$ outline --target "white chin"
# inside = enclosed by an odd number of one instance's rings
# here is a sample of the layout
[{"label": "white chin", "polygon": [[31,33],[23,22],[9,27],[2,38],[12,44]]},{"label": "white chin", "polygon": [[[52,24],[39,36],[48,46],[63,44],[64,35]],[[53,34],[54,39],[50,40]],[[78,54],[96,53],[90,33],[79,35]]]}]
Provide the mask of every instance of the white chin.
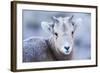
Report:
[{"label": "white chin", "polygon": [[68,55],[72,52],[67,52],[63,54]]},{"label": "white chin", "polygon": [[72,52],[70,51],[66,52],[66,51],[62,54],[67,55],[68,55]]},{"label": "white chin", "polygon": [[65,55],[69,55],[71,53],[72,49],[70,47],[69,51],[67,51],[64,49],[60,50],[61,53]]}]

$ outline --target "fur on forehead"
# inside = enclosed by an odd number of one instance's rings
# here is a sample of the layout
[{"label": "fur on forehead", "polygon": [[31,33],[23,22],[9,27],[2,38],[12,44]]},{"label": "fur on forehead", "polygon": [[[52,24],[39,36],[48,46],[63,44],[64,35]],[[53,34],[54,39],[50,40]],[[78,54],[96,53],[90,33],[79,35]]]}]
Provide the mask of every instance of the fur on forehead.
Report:
[{"label": "fur on forehead", "polygon": [[53,16],[52,18],[55,20],[61,21],[68,20],[72,20],[73,16],[72,14],[71,16],[67,16],[63,17],[59,16],[60,17]]},{"label": "fur on forehead", "polygon": [[[53,18],[55,21],[54,22],[54,26],[56,27],[60,27],[58,26],[62,27],[66,27],[64,28],[69,27],[68,25],[72,26],[71,25],[70,23],[72,23],[72,20],[73,16],[60,17],[57,17],[53,16]],[[55,25],[55,22],[59,22],[60,23],[56,23]]]},{"label": "fur on forehead", "polygon": [[[71,26],[73,25],[69,23],[71,22],[72,24],[72,20],[73,16],[69,16],[63,17],[59,16],[61,17],[57,17],[53,16],[52,19],[53,20],[49,22],[45,21],[42,21],[41,24],[42,27],[46,32],[53,33],[56,31],[60,31],[61,33],[61,30],[66,32],[67,30],[73,30],[74,26]],[[67,22],[68,20],[69,22]],[[57,21],[56,22],[56,20],[57,20]],[[56,23],[57,22],[59,23]],[[69,29],[69,28],[70,28],[71,29]]]}]

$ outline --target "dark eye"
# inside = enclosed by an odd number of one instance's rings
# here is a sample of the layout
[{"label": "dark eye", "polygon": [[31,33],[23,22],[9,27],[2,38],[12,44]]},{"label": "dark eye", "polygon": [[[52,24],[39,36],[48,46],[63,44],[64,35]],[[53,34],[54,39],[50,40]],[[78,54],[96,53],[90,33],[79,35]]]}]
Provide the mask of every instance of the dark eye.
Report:
[{"label": "dark eye", "polygon": [[72,30],[72,36],[74,32]]},{"label": "dark eye", "polygon": [[72,22],[73,27],[74,25],[74,23]]},{"label": "dark eye", "polygon": [[58,36],[58,33],[53,33],[57,36]]}]

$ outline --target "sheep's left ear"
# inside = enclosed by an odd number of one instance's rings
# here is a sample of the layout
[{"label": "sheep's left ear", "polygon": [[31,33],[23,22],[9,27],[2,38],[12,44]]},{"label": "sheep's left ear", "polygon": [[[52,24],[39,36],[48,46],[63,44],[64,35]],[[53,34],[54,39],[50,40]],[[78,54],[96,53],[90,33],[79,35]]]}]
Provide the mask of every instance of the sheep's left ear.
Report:
[{"label": "sheep's left ear", "polygon": [[53,20],[57,20],[57,17],[53,16],[52,18]]},{"label": "sheep's left ear", "polygon": [[53,22],[48,22],[42,21],[41,24],[42,29],[46,32],[49,33],[53,33],[53,29],[54,25],[53,27]]}]

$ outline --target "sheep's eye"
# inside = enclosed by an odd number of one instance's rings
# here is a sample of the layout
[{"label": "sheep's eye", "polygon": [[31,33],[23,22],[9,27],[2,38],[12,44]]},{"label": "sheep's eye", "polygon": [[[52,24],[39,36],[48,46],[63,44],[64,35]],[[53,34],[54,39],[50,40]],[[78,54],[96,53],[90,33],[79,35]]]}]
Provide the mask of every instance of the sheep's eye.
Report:
[{"label": "sheep's eye", "polygon": [[53,33],[57,36],[58,36],[58,33]]},{"label": "sheep's eye", "polygon": [[72,22],[73,27],[74,25],[74,23]]},{"label": "sheep's eye", "polygon": [[72,32],[72,36],[74,34],[73,30]]}]

